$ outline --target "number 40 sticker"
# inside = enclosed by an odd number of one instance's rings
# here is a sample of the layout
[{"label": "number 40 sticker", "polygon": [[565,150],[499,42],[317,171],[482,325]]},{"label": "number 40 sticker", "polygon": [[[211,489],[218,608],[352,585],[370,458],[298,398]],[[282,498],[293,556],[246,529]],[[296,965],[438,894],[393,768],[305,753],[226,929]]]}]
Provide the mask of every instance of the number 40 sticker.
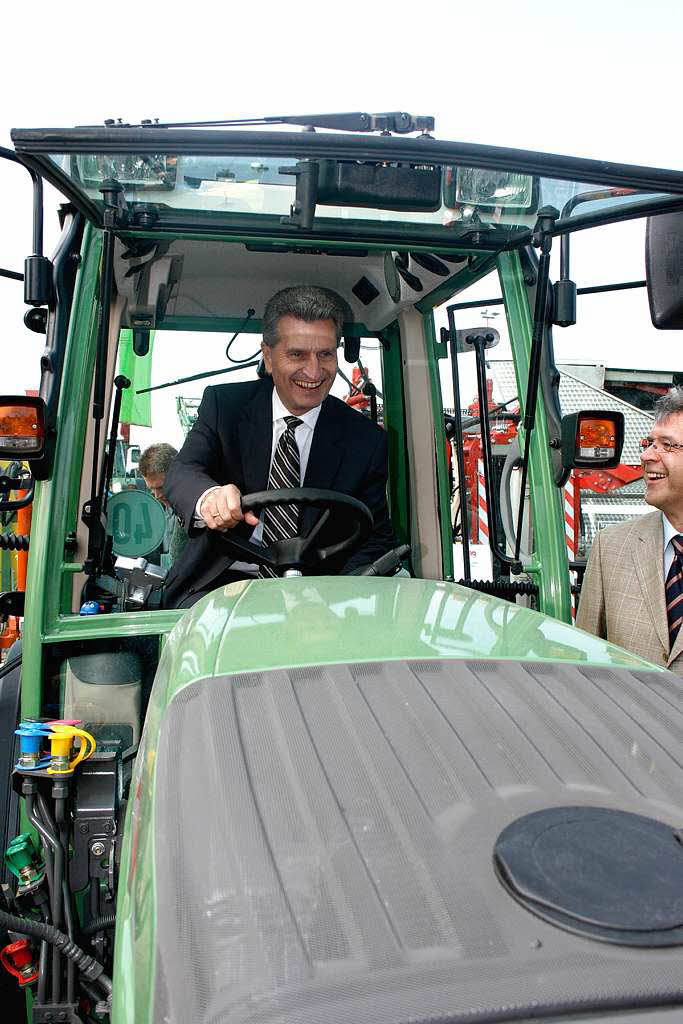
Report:
[{"label": "number 40 sticker", "polygon": [[108,504],[107,527],[113,539],[113,550],[115,554],[130,557],[143,557],[155,551],[162,543],[166,527],[166,515],[162,506],[151,494],[135,489],[120,492],[111,497]]}]

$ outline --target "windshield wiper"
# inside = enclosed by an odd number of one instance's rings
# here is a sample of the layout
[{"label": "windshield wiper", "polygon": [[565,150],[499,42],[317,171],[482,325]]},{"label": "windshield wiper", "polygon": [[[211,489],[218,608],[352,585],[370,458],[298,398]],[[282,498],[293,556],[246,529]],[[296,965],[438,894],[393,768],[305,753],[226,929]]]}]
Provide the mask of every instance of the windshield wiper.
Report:
[{"label": "windshield wiper", "polygon": [[[238,127],[277,124],[288,124],[310,128],[326,128],[339,131],[358,132],[386,132],[398,134],[406,134],[414,132],[428,133],[434,130],[435,120],[433,116],[415,116],[405,112],[398,111],[373,114],[362,112],[351,112],[324,114],[282,115],[257,118],[233,119],[193,122],[161,122],[151,119],[143,120],[138,127],[167,128]],[[131,128],[130,124],[108,119],[105,123],[106,127]]]}]

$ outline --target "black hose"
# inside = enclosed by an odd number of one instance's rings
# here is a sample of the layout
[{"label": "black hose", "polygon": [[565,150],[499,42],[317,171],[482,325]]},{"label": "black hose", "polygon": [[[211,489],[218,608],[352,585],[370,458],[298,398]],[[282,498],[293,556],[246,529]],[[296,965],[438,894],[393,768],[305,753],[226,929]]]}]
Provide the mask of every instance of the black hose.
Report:
[{"label": "black hose", "polygon": [[[70,939],[74,941],[74,916],[71,901],[71,892],[65,875],[62,881],[62,901],[67,933]],[[75,1001],[75,992],[76,970],[75,965],[70,959],[67,963],[67,1002],[71,1004]],[[68,851],[68,827],[66,822],[61,821],[58,813],[60,843],[64,851]]]},{"label": "black hose", "polygon": [[106,930],[114,927],[116,920],[116,913],[111,913],[94,919],[80,929],[83,936],[88,936],[100,931]]},{"label": "black hose", "polygon": [[[44,939],[40,944],[39,973],[36,997],[36,1002],[40,1004],[45,1002],[45,995],[47,980],[48,948],[48,943]],[[42,912],[44,922],[48,924],[48,913],[44,906]]]},{"label": "black hose", "polygon": [[96,959],[90,956],[73,942],[68,936],[53,926],[41,923],[37,921],[17,916],[0,909],[0,924],[3,928],[46,941],[58,948],[65,957],[74,962],[79,971],[89,980],[97,982],[108,996],[112,990],[111,980],[103,972],[104,968]]},{"label": "black hose", "polygon": [[[57,830],[45,797],[39,793],[37,798],[41,816],[46,829],[52,836],[54,855],[54,869],[52,893],[52,924],[56,929],[61,925],[62,907],[62,884],[64,876],[64,851],[57,837]],[[59,949],[56,945],[53,949],[52,964],[52,1001],[56,1006],[61,1000],[61,973],[62,967]]]},{"label": "black hose", "polygon": [[[45,859],[46,869],[45,875],[48,887],[50,914],[53,903],[54,865],[53,851],[55,840],[45,828],[35,809],[34,802],[34,795],[30,793],[25,793],[25,804],[27,816],[40,835]],[[39,977],[37,995],[38,1002],[44,1002],[47,982],[48,954],[48,944],[44,939],[41,943],[39,967]],[[42,911],[46,923],[50,923],[52,917],[44,907]]]},{"label": "black hose", "polygon": [[531,582],[519,580],[509,580],[505,576],[491,581],[481,580],[471,580],[459,579],[458,583],[471,589],[487,594],[509,598],[519,595],[536,596],[539,592],[538,586]]},{"label": "black hose", "polygon": [[[64,878],[62,892],[67,934],[72,941],[74,940],[74,917],[71,905],[71,893],[66,880]],[[75,977],[76,967],[72,960],[67,960],[67,1002],[72,1003],[75,1001]]]},{"label": "black hose", "polygon": [[6,550],[29,551],[29,538],[27,535],[10,533],[0,533],[0,550]]}]

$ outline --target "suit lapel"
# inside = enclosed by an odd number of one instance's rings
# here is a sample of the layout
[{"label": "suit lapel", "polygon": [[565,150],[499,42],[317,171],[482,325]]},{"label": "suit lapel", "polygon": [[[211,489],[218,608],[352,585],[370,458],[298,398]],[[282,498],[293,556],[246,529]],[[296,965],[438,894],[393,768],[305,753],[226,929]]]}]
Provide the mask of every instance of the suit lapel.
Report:
[{"label": "suit lapel", "polygon": [[251,493],[267,489],[272,442],[272,388],[265,381],[263,387],[258,390],[254,398],[247,405],[238,423],[238,432],[242,466],[243,482],[242,493]]},{"label": "suit lapel", "polygon": [[663,553],[663,533],[660,513],[653,513],[643,517],[639,522],[639,529],[636,543],[633,549],[633,556],[636,572],[659,639],[665,652],[669,653],[669,640],[664,589],[662,577]]}]

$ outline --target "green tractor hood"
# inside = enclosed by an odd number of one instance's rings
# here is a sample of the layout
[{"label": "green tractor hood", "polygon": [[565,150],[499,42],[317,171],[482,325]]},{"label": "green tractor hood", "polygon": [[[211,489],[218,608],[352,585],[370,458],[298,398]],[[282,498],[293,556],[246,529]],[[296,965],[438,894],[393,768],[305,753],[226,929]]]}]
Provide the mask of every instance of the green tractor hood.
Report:
[{"label": "green tractor hood", "polygon": [[279,668],[381,660],[445,658],[505,658],[509,660],[549,660],[633,667],[650,665],[641,659],[588,634],[520,606],[449,583],[396,577],[392,579],[343,576],[245,581],[219,589],[193,607],[168,637],[168,654],[173,660],[165,702],[184,686],[198,678]]},{"label": "green tractor hood", "polygon": [[[482,993],[489,955],[509,957],[502,922],[512,911],[525,958],[543,928],[521,910],[514,911],[492,875],[490,857],[495,837],[515,816],[550,804],[602,802],[641,813],[663,812],[659,759],[665,776],[682,774],[665,752],[670,737],[655,744],[651,736],[683,725],[677,677],[558,621],[453,584],[400,578],[342,577],[247,581],[216,591],[186,613],[169,636],[159,664],[131,789],[118,895],[113,1024],[174,1020],[249,1022],[366,1019],[379,998],[382,1024],[414,1016],[393,1017],[391,993],[395,985],[436,1014],[436,1002],[459,1006],[461,981],[483,955],[475,980]],[[633,783],[616,773],[611,751],[617,742],[644,749]],[[553,995],[560,998],[564,958],[580,954],[569,937],[552,945]],[[604,988],[598,954],[586,962],[591,984]],[[473,915],[450,906],[475,886]],[[524,995],[513,979],[499,996],[515,1002]],[[670,970],[670,957],[661,953],[656,970]],[[665,816],[677,822],[683,808],[669,807]],[[634,705],[643,727],[626,719]]]}]

